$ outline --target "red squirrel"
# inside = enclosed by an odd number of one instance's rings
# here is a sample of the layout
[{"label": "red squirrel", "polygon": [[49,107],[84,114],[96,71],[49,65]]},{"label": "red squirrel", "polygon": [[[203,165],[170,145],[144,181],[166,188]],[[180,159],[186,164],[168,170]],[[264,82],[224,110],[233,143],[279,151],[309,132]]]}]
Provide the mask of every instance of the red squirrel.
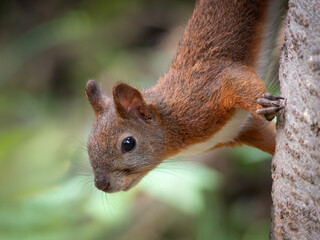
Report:
[{"label": "red squirrel", "polygon": [[107,97],[100,89],[94,80],[87,81],[86,95],[96,115],[95,122],[88,141],[88,152],[94,175],[94,183],[97,188],[108,193],[128,190],[134,186],[151,170],[155,168],[165,159],[178,154],[188,153],[194,149],[205,151],[226,146],[249,145],[273,154],[275,150],[275,124],[270,122],[283,107],[281,103],[282,98],[266,93],[263,81],[258,76],[255,70],[263,33],[269,1],[265,0],[198,0],[192,15],[186,27],[175,57],[168,73],[159,79],[156,85],[146,90],[141,90],[122,82],[114,85],[112,98]]}]

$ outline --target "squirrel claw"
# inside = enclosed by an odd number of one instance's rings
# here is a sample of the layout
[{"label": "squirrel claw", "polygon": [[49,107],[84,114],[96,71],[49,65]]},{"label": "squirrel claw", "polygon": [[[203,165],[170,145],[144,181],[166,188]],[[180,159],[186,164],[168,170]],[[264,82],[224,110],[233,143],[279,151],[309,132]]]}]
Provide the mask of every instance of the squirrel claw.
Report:
[{"label": "squirrel claw", "polygon": [[284,105],[282,101],[280,100],[284,100],[284,98],[280,96],[276,96],[269,93],[264,93],[263,95],[262,93],[262,98],[257,99],[257,103],[261,105],[263,108],[258,109],[256,112],[257,114],[266,116],[264,117],[267,119],[265,120],[272,121],[275,116],[277,115],[280,110],[284,108]]}]

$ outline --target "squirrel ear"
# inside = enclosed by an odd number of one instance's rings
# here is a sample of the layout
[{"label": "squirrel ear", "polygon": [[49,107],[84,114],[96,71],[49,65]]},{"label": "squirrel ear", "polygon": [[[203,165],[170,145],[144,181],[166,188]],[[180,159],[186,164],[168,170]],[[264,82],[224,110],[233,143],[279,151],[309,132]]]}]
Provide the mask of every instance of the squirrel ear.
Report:
[{"label": "squirrel ear", "polygon": [[95,111],[96,115],[98,115],[104,112],[107,107],[108,102],[108,98],[100,89],[97,83],[93,80],[89,80],[86,85],[86,95],[94,111]]},{"label": "squirrel ear", "polygon": [[119,83],[114,86],[113,91],[113,96],[114,100],[115,108],[119,115],[123,118],[127,118],[131,115],[135,115],[141,119],[146,120],[151,119],[152,117],[151,113],[146,104],[146,103],[143,98],[141,92],[137,89],[125,83]]}]

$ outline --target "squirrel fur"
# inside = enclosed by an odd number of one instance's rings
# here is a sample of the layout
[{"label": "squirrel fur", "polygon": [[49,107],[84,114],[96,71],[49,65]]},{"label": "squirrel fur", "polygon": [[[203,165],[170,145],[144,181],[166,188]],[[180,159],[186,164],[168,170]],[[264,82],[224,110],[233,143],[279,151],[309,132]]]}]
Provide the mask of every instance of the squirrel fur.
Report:
[{"label": "squirrel fur", "polygon": [[[275,126],[273,122],[266,121],[262,113],[268,112],[257,101],[266,91],[263,82],[256,73],[257,63],[263,38],[263,30],[267,20],[267,15],[271,0],[200,0],[196,2],[194,11],[186,27],[175,57],[168,73],[159,79],[157,85],[145,90],[140,90],[125,83],[118,83],[114,86],[112,98],[108,98],[93,80],[88,81],[86,88],[86,94],[96,114],[96,118],[88,142],[88,149],[90,161],[93,169],[96,188],[106,192],[126,191],[136,185],[148,172],[156,167],[165,159],[189,150],[194,146],[200,146],[201,150],[205,151],[226,146],[234,146],[244,144],[252,146],[273,154],[275,150]],[[123,143],[129,136],[133,150],[123,152]]]}]

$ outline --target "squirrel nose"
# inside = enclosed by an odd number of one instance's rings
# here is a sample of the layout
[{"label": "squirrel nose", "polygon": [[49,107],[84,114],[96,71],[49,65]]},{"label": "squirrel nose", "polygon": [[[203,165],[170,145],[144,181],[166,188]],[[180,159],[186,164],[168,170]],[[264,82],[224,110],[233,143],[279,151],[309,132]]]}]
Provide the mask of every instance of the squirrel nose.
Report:
[{"label": "squirrel nose", "polygon": [[94,181],[96,188],[100,189],[98,190],[106,191],[110,190],[110,181],[108,181],[104,178],[95,178]]}]

